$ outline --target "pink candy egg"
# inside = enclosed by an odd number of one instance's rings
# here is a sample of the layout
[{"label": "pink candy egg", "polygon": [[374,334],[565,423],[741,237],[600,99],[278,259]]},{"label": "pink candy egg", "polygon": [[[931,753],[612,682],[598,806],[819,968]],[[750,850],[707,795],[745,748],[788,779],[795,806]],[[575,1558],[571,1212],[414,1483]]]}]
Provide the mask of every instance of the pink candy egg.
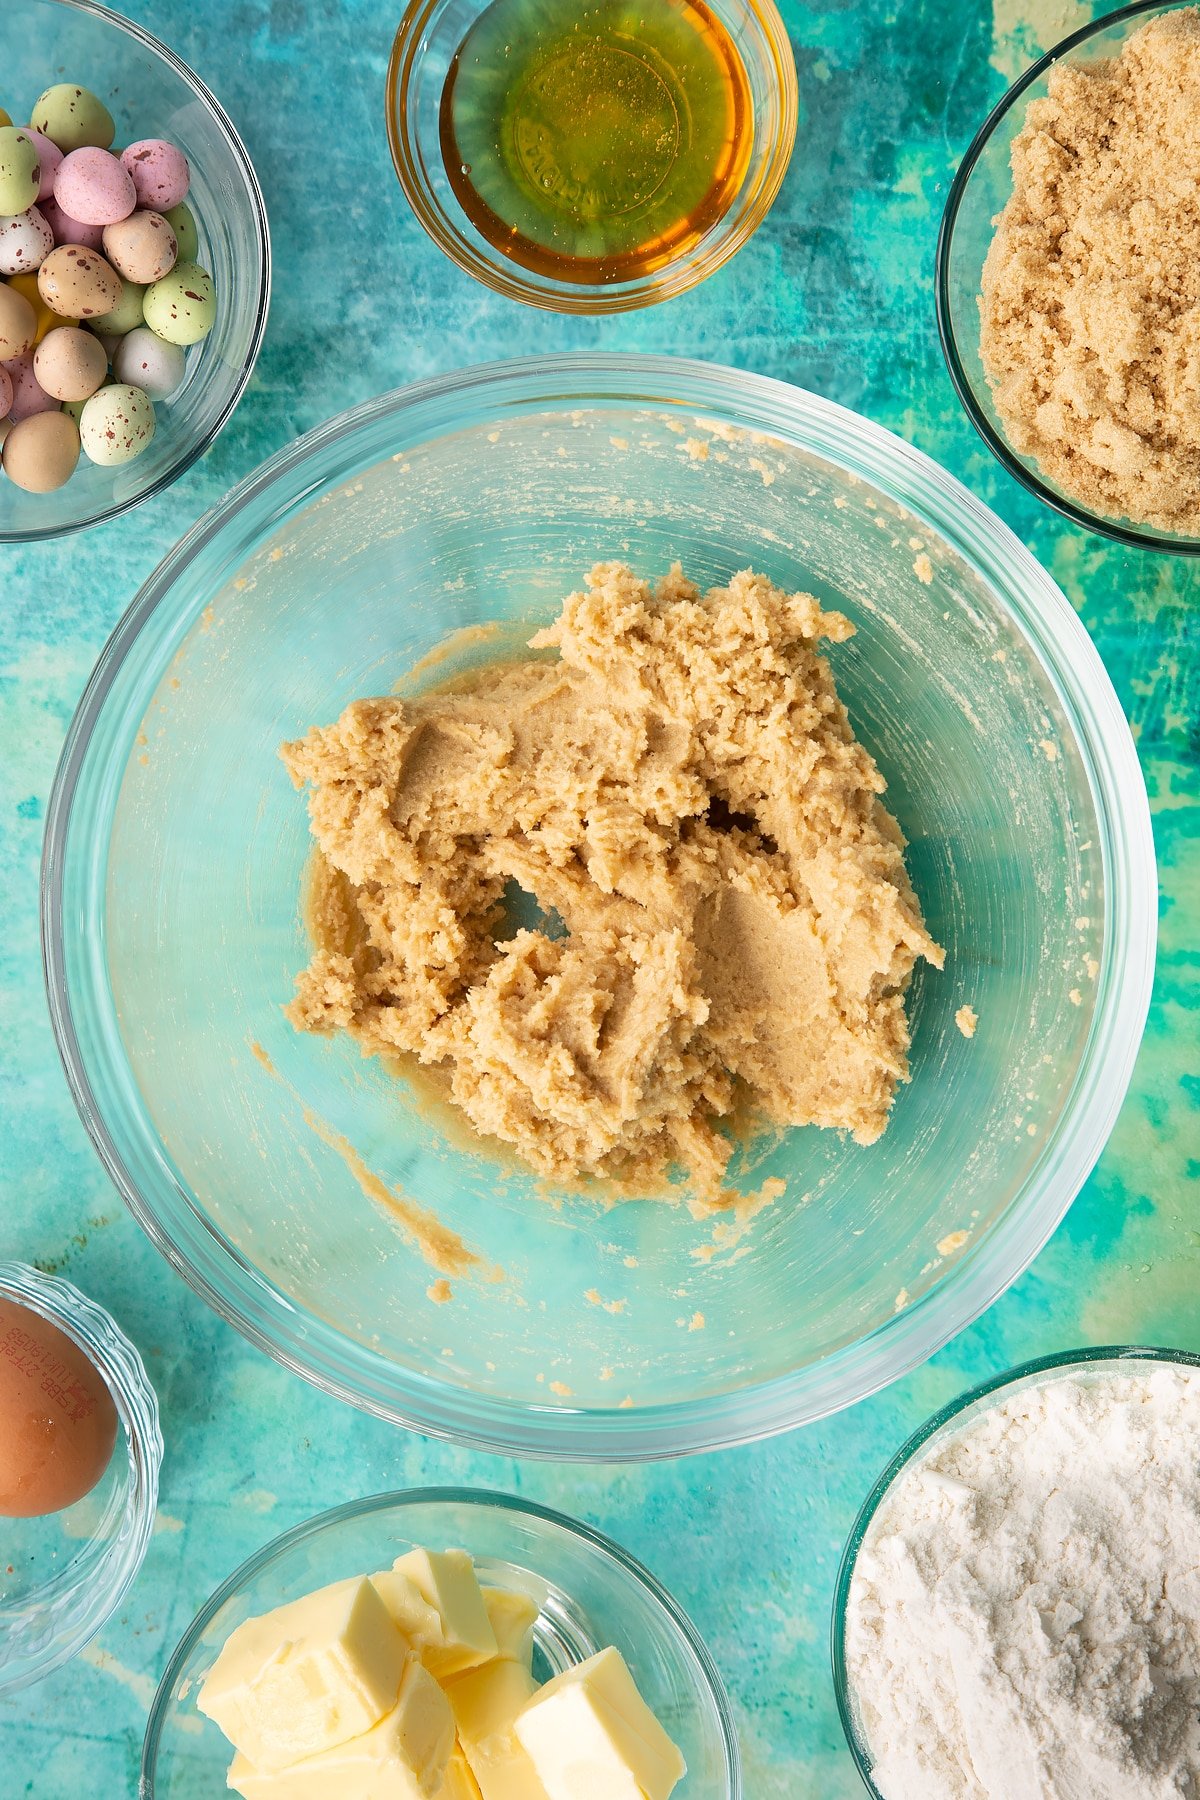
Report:
[{"label": "pink candy egg", "polygon": [[138,203],[134,181],[127,168],[108,152],[93,146],[85,146],[65,156],[55,176],[54,197],[66,214],[87,224],[102,227],[126,219]]},{"label": "pink candy egg", "polygon": [[21,214],[0,218],[0,274],[6,276],[34,273],[54,247],[53,231],[38,207],[34,206]]},{"label": "pink candy egg", "polygon": [[137,205],[162,213],[179,204],[185,199],[189,188],[190,174],[186,158],[178,148],[163,140],[140,140],[122,151],[121,162],[132,177],[135,186]]},{"label": "pink candy egg", "polygon": [[98,251],[102,249],[104,226],[86,224],[68,215],[55,198],[44,201],[39,209],[52,229],[56,245],[72,244]]},{"label": "pink candy egg", "polygon": [[12,381],[7,369],[4,365],[0,364],[0,420],[5,419],[11,408],[13,397],[13,390]]},{"label": "pink candy egg", "polygon": [[16,422],[40,412],[57,410],[60,403],[44,391],[34,374],[33,353],[27,352],[6,362],[3,366],[12,384],[11,418]]},{"label": "pink candy egg", "polygon": [[46,135],[30,126],[24,126],[21,133],[34,144],[37,151],[41,170],[38,202],[52,198],[56,173],[64,157],[63,151]]}]

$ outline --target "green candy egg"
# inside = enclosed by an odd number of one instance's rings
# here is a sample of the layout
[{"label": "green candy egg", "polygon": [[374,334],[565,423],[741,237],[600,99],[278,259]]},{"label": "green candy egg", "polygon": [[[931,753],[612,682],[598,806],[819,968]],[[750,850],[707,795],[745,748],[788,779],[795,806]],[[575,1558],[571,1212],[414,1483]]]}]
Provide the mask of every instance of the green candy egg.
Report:
[{"label": "green candy egg", "polygon": [[143,307],[147,289],[121,277],[121,294],[115,306],[106,313],[89,319],[87,323],[98,336],[123,336],[143,323]]},{"label": "green candy egg", "polygon": [[39,97],[32,111],[30,124],[45,135],[65,153],[84,147],[110,148],[116,131],[113,118],[101,100],[88,90],[74,83],[60,83],[49,88]]},{"label": "green candy egg", "polygon": [[0,215],[10,216],[25,212],[36,201],[40,182],[40,160],[36,146],[21,130],[6,123],[0,127]]},{"label": "green candy egg", "polygon": [[194,216],[185,202],[181,203],[164,214],[174,233],[177,241],[177,261],[194,262],[198,256],[199,246],[198,232]]},{"label": "green candy egg", "polygon": [[216,318],[216,299],[211,278],[198,264],[180,261],[169,274],[146,290],[143,305],[145,324],[168,343],[185,346],[201,341],[211,330]]},{"label": "green candy egg", "polygon": [[155,414],[153,405],[141,389],[127,384],[113,384],[102,387],[84,403],[79,426],[82,448],[90,460],[103,466],[117,466],[131,461],[143,453],[154,436]]}]

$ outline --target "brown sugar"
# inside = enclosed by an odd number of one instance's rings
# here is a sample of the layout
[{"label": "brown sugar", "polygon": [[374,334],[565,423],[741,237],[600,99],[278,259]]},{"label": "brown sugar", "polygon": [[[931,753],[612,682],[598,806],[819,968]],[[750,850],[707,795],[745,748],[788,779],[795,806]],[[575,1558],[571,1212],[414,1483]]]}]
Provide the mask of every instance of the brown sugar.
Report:
[{"label": "brown sugar", "polygon": [[1087,68],[1065,63],[1049,76],[1047,97],[1033,101],[1012,148],[1013,193],[999,218],[982,276],[982,359],[1010,442],[1066,494],[1095,512],[1180,534],[1200,533],[1200,80],[1200,8],[1190,7],[1153,20],[1130,37],[1117,58]]}]

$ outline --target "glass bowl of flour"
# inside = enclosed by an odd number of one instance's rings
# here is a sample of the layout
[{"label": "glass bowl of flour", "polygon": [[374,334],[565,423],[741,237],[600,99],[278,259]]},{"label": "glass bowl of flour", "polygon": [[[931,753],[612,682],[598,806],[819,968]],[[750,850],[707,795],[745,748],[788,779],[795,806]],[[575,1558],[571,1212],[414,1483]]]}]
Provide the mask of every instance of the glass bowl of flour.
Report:
[{"label": "glass bowl of flour", "polygon": [[846,1738],[868,1791],[879,1800],[1033,1800],[1049,1794],[1100,1800],[1152,1800],[1200,1788],[1200,1356],[1163,1349],[1113,1347],[1071,1351],[1020,1366],[961,1396],[926,1422],[886,1467],[859,1514],[845,1550],[835,1597],[832,1649],[836,1692]]}]

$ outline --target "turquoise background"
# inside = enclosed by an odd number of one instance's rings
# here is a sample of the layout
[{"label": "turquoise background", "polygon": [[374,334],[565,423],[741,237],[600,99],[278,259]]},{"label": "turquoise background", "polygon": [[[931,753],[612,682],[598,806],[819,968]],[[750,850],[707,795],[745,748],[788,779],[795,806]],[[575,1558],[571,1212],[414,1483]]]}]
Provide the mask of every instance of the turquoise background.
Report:
[{"label": "turquoise background", "polygon": [[[933,242],[949,178],[979,121],[1027,59],[1093,14],[1074,0],[844,0],[827,6],[782,0],[801,76],[802,124],[785,189],[766,225],[732,265],[688,297],[631,317],[579,322],[531,312],[484,291],[439,255],[408,213],[388,163],[383,122],[383,75],[398,7],[365,0],[128,0],[126,10],[178,50],[213,87],[243,132],[266,192],[276,259],[275,297],[265,346],[248,395],[211,454],[169,491],[118,523],[47,547],[0,550],[0,1139],[5,1180],[0,1252],[64,1272],[110,1308],[142,1349],[162,1402],[167,1443],[158,1531],[128,1603],[73,1666],[0,1704],[0,1787],[6,1796],[134,1795],[144,1716],[167,1654],[200,1601],[241,1559],[278,1531],[334,1502],[387,1487],[434,1481],[474,1482],[534,1496],[600,1525],[647,1562],[690,1610],[730,1684],[743,1741],[749,1800],[848,1800],[861,1791],[838,1728],[828,1671],[827,1630],[837,1557],[859,1502],[884,1461],[922,1417],[963,1387],[1019,1359],[1084,1342],[1143,1341],[1200,1349],[1200,1085],[1197,1022],[1200,814],[1197,791],[1200,564],[1114,548],[1038,507],[987,455],[964,420],[942,367],[933,320]],[[819,390],[893,428],[951,468],[1011,522],[1065,590],[1099,644],[1137,737],[1154,813],[1162,889],[1159,968],[1149,1026],[1127,1105],[1096,1173],[1038,1263],[983,1320],[915,1375],[831,1422],[767,1444],[669,1466],[632,1469],[522,1465],[426,1443],[332,1402],[251,1350],[174,1278],[128,1217],[77,1121],[57,1059],[42,993],[37,918],[38,865],[47,794],[70,715],[102,643],[143,578],[198,515],[263,458],[334,411],[419,376],[494,357],[574,346],[672,351],[746,366]]]}]

